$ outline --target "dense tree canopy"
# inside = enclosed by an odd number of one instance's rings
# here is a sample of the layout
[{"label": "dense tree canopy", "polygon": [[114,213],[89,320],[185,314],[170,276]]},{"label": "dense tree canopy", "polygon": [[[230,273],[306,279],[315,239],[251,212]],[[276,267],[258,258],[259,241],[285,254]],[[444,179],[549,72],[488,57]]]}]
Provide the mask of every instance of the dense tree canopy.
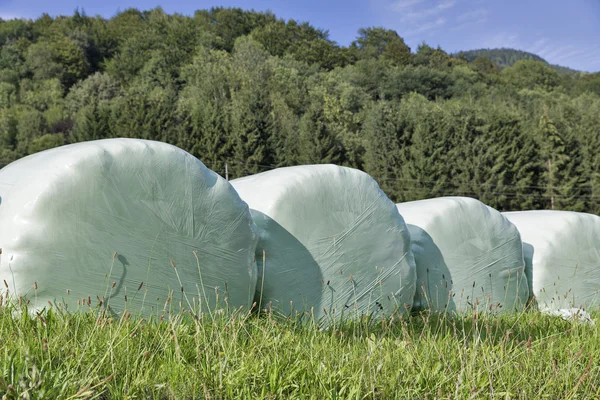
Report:
[{"label": "dense tree canopy", "polygon": [[281,166],[311,163],[336,163],[365,170],[378,180],[383,190],[396,202],[448,195],[471,195],[500,210],[550,208],[600,213],[600,74],[566,73],[535,57],[510,50],[493,53],[484,51],[461,53],[455,56],[423,43],[413,52],[396,32],[376,26],[360,29],[354,42],[346,48],[328,39],[328,32],[294,20],[284,21],[269,13],[223,8],[197,11],[193,16],[169,15],[159,8],[147,11],[129,9],[109,19],[90,17],[78,10],[72,17],[41,17],[34,21],[0,19],[0,166],[31,153],[69,143],[111,137],[134,137],[170,142],[194,154],[208,166],[223,175],[227,162],[230,177],[237,177]]}]

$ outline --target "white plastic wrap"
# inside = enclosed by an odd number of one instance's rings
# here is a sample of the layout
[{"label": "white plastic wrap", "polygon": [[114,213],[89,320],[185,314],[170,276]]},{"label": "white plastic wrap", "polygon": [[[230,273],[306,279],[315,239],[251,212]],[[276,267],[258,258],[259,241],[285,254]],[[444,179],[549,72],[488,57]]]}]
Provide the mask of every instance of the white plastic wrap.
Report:
[{"label": "white plastic wrap", "polygon": [[417,268],[417,289],[413,306],[416,311],[429,308],[437,312],[451,311],[461,313],[471,311],[477,303],[479,309],[485,309],[495,311],[510,311],[522,309],[528,300],[529,291],[524,270],[524,262],[521,242],[518,230],[499,212],[475,199],[463,197],[444,197],[396,204],[408,227],[411,237],[411,246]]},{"label": "white plastic wrap", "polygon": [[206,299],[214,306],[216,286],[222,299],[227,296],[231,306],[250,306],[255,290],[257,270],[253,260],[257,236],[247,205],[239,197],[230,184],[183,150],[164,143],[132,139],[109,139],[70,145],[38,153],[14,162],[0,171],[0,282],[5,279],[12,293],[27,296],[35,309],[46,306],[48,302],[68,304],[72,311],[81,298],[95,306],[101,300],[114,311],[150,312],[152,306],[163,307],[170,291],[174,291],[171,304],[189,306],[185,298]]},{"label": "white plastic wrap", "polygon": [[[369,175],[358,170],[332,165],[310,165],[283,168],[232,181],[232,185],[249,205],[260,236],[257,252],[257,260],[259,267],[257,298],[266,306],[271,303],[273,308],[286,314],[302,311],[314,312],[315,318],[385,312],[404,312],[411,307],[415,289],[415,266],[409,249],[410,239],[405,224],[395,207]],[[263,249],[266,253],[264,283],[262,273]]]},{"label": "white plastic wrap", "polygon": [[527,275],[539,308],[554,311],[573,308],[587,309],[598,307],[600,298],[600,217],[590,214],[565,211],[524,211],[503,213],[520,230],[523,243]]}]

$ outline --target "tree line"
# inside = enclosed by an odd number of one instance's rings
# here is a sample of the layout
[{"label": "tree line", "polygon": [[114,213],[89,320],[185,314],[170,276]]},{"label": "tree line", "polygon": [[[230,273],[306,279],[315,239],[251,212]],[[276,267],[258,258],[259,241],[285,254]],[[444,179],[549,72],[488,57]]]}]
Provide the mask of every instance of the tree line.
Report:
[{"label": "tree line", "polygon": [[285,21],[268,12],[245,11],[231,7],[197,11],[193,16],[169,15],[159,8],[147,11],[129,9],[109,19],[88,16],[83,12],[52,18],[46,14],[35,20],[0,21],[0,166],[32,153],[69,143],[112,137],[132,137],[168,142],[187,150],[221,175],[227,162],[229,175],[234,178],[282,166],[318,163],[334,163],[361,169],[372,175],[391,199],[397,202],[448,195],[472,196],[500,210],[557,209],[600,213],[600,73],[562,73],[540,61],[522,60],[502,69],[484,56],[471,59],[422,44],[413,51],[395,31],[377,27],[360,29],[354,42],[345,48],[329,39],[327,31],[293,20]]}]

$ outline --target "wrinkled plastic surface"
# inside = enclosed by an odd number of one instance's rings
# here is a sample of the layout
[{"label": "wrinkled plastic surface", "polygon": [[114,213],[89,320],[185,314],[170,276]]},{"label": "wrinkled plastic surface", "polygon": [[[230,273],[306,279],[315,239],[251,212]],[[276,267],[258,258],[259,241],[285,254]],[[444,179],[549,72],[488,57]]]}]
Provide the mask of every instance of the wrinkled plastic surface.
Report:
[{"label": "wrinkled plastic surface", "polygon": [[445,311],[462,313],[472,311],[476,303],[479,308],[494,311],[510,311],[522,309],[528,300],[529,291],[524,270],[524,261],[519,231],[501,213],[475,199],[463,197],[443,197],[439,198],[396,204],[408,227],[411,237],[411,246],[417,268],[417,289],[413,306],[415,310],[431,309],[437,312]]},{"label": "wrinkled plastic surface", "polygon": [[600,298],[600,217],[591,214],[563,211],[540,210],[536,211],[508,212],[503,214],[520,230],[523,243],[525,259],[527,267],[526,272],[539,308],[554,310],[574,308],[586,309],[598,307]]},{"label": "wrinkled plastic surface", "polygon": [[[369,175],[358,170],[332,165],[310,165],[283,168],[231,181],[232,185],[249,205],[260,236],[257,252],[259,269],[257,298],[265,307],[271,302],[273,308],[286,314],[312,310],[316,319],[372,313],[403,313],[410,308],[414,294],[416,274],[406,225],[393,204]],[[263,249],[266,256],[263,276]]]},{"label": "wrinkled plastic surface", "polygon": [[[253,260],[257,235],[247,206],[228,183],[189,154],[178,148],[164,143],[132,139],[108,139],[70,145],[38,153],[14,162],[0,171],[0,280],[7,280],[11,293],[26,296],[35,308],[48,306],[47,301],[67,303],[72,311],[80,299],[90,297],[92,308],[102,299],[114,311],[150,312],[153,306],[163,308],[169,292],[173,291],[172,305],[189,307],[185,297],[206,300],[214,306],[216,286],[222,299],[227,289],[230,306],[250,306],[255,289],[257,271]],[[198,255],[200,271],[195,257],[194,250]]]}]

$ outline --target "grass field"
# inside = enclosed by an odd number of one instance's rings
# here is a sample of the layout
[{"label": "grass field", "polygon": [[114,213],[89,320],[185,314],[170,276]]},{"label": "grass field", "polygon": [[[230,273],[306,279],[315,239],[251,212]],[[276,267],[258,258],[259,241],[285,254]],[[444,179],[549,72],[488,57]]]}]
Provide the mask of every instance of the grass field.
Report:
[{"label": "grass field", "polygon": [[5,300],[0,309],[0,395],[3,399],[110,398],[219,399],[223,398],[272,399],[304,398],[321,399],[435,399],[495,399],[514,398],[587,399],[600,397],[600,338],[598,326],[573,323],[531,311],[505,316],[474,315],[450,318],[423,314],[403,319],[360,321],[323,329],[312,323],[304,323],[266,313],[258,315],[245,312],[215,313],[197,318],[182,313],[146,319],[106,317],[93,310],[67,314],[55,309],[36,315],[20,312],[20,305]]}]

